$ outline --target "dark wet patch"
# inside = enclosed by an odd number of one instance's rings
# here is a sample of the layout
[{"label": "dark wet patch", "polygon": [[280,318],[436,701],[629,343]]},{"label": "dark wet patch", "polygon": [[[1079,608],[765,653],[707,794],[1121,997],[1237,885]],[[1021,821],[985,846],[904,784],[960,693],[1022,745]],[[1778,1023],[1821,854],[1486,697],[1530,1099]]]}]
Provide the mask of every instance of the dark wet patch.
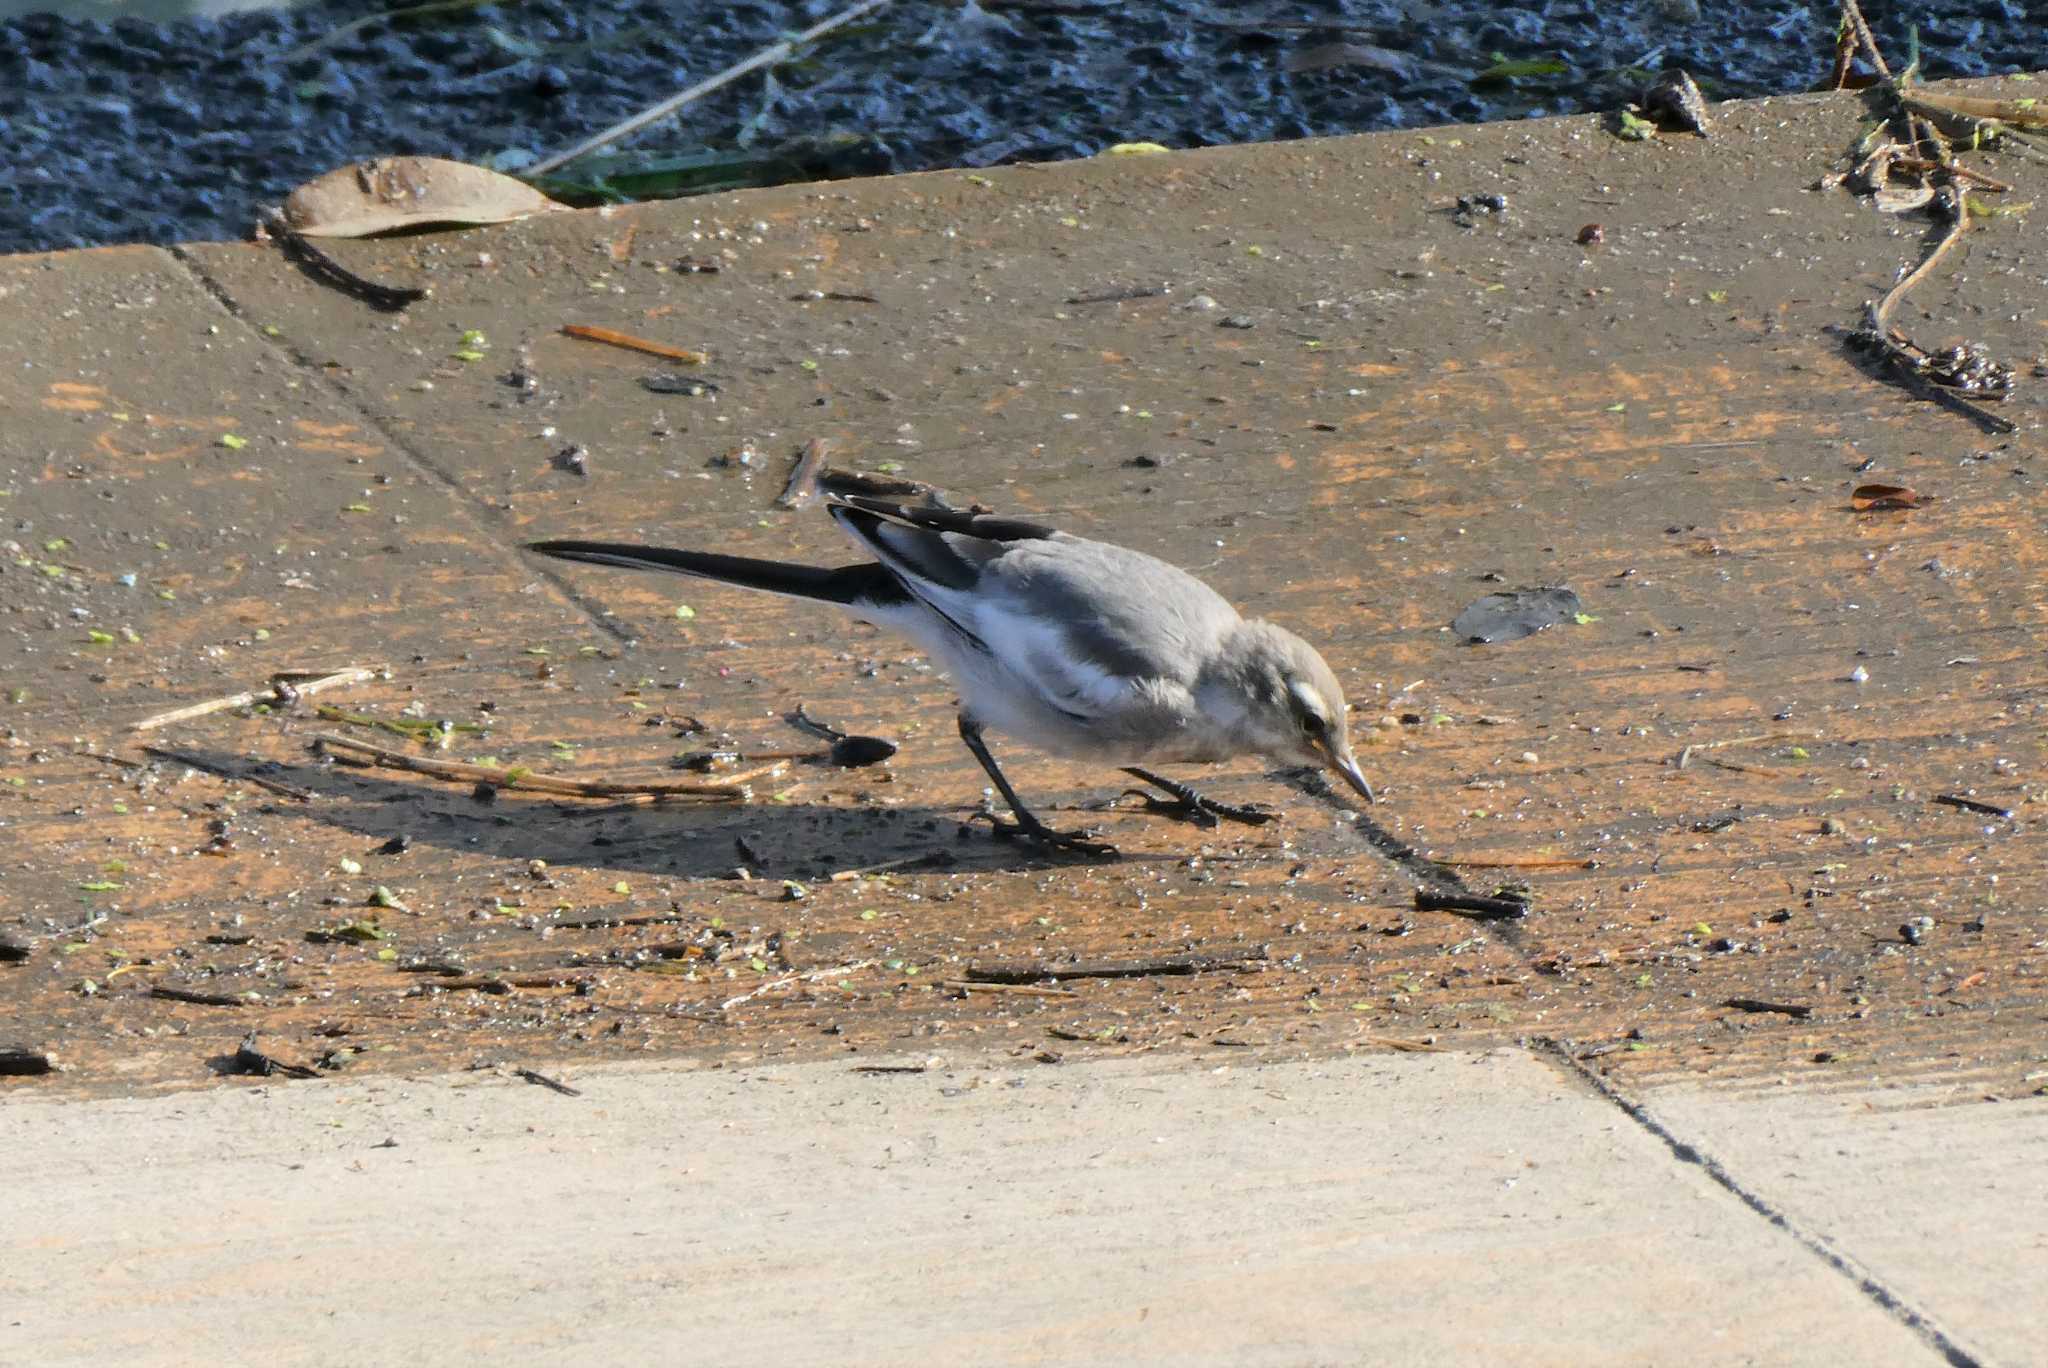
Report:
[{"label": "dark wet patch", "polygon": [[1557,625],[1574,621],[1584,611],[1577,593],[1566,587],[1542,587],[1486,595],[1465,608],[1453,621],[1452,627],[1462,640],[1476,645],[1516,641]]}]

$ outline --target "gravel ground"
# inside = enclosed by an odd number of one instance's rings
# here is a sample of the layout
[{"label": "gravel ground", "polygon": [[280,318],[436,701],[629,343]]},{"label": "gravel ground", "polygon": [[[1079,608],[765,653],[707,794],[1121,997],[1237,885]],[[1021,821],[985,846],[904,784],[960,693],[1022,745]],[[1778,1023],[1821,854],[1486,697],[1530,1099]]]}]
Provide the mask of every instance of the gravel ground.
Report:
[{"label": "gravel ground", "polygon": [[[777,162],[782,180],[1068,158],[1134,139],[1193,146],[1612,108],[1630,96],[1629,66],[1683,65],[1718,99],[1810,88],[1829,65],[1834,4],[1539,1],[1509,8],[1478,2],[1120,3],[1110,0],[988,0],[982,5],[901,0],[763,77],[749,76],[629,144],[647,156],[739,151]],[[303,9],[165,24],[31,16],[0,23],[0,132],[12,154],[0,172],[0,252],[244,236],[257,206],[333,166],[371,155],[420,152],[511,168],[568,145],[840,8],[843,0],[791,5],[526,1],[343,28],[399,6],[344,0]],[[1903,55],[1909,26],[1918,25],[1929,76],[1977,75],[2048,67],[2048,31],[2020,0],[1950,0],[1869,10],[1888,51]],[[1561,59],[1566,73],[1474,86],[1495,56]],[[1340,65],[1298,70],[1318,50],[1342,42],[1362,50]]]}]

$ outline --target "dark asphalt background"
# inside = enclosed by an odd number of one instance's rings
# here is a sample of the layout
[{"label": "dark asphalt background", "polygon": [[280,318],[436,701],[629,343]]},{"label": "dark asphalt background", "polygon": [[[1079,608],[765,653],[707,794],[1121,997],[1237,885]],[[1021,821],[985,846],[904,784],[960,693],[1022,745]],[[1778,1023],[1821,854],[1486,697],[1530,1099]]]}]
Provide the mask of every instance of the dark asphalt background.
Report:
[{"label": "dark asphalt background", "polygon": [[[1482,3],[1116,3],[1112,0],[989,0],[981,5],[901,0],[772,72],[747,77],[625,145],[648,156],[744,151],[792,179],[1087,156],[1115,142],[1144,140],[1182,147],[1615,108],[1634,92],[1627,67],[1685,66],[1715,99],[1810,89],[1829,68],[1836,22],[1834,4],[1552,3],[1505,7]],[[568,145],[836,11],[842,3],[500,3],[426,17],[380,19],[312,52],[302,49],[352,21],[405,7],[343,0],[310,8],[159,25],[29,16],[0,25],[0,252],[247,236],[256,208],[320,173],[368,155],[424,153],[511,168]],[[1930,78],[2048,67],[2048,23],[2017,0],[1866,7],[1887,51],[1902,62],[1916,24]],[[1473,86],[1494,59],[1562,59],[1568,73]],[[1342,42],[1369,50],[1361,61],[1292,71],[1313,50]]]}]

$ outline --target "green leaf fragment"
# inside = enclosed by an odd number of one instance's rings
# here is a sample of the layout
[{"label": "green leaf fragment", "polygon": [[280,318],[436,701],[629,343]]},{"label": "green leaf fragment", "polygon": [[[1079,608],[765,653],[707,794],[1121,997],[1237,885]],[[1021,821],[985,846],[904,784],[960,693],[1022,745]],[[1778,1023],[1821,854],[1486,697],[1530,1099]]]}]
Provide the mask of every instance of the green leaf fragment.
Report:
[{"label": "green leaf fragment", "polygon": [[1624,109],[1619,115],[1619,123],[1616,135],[1624,140],[1646,141],[1655,137],[1658,130],[1654,123],[1638,116]]},{"label": "green leaf fragment", "polygon": [[247,446],[247,439],[233,433],[223,433],[218,440],[219,446],[232,450],[240,450]]},{"label": "green leaf fragment", "polygon": [[81,891],[96,892],[114,891],[123,886],[117,882],[102,880],[80,882],[77,886]]}]

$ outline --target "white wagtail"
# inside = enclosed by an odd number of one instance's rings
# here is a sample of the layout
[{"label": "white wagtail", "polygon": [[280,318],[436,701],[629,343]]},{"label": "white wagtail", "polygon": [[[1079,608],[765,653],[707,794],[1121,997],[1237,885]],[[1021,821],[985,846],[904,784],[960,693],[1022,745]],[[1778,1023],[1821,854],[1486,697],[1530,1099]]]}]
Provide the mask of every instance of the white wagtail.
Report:
[{"label": "white wagtail", "polygon": [[1212,824],[1218,815],[1256,823],[1268,814],[1219,804],[1138,766],[1147,763],[1214,763],[1252,752],[1282,764],[1332,768],[1369,802],[1374,795],[1349,746],[1344,692],[1322,656],[1301,638],[1269,622],[1246,618],[1204,582],[1150,555],[1023,521],[847,494],[829,495],[826,510],[876,562],[824,569],[711,553],[585,540],[537,541],[528,549],[555,558],[692,575],[794,598],[839,604],[863,620],[907,635],[947,671],[960,689],[959,734],[1011,809],[1015,824],[997,822],[998,832],[1090,854],[1115,853],[1082,835],[1051,830],[1026,808],[989,751],[982,733],[990,727],[1051,753],[1104,761],[1175,796],[1178,811]]}]

